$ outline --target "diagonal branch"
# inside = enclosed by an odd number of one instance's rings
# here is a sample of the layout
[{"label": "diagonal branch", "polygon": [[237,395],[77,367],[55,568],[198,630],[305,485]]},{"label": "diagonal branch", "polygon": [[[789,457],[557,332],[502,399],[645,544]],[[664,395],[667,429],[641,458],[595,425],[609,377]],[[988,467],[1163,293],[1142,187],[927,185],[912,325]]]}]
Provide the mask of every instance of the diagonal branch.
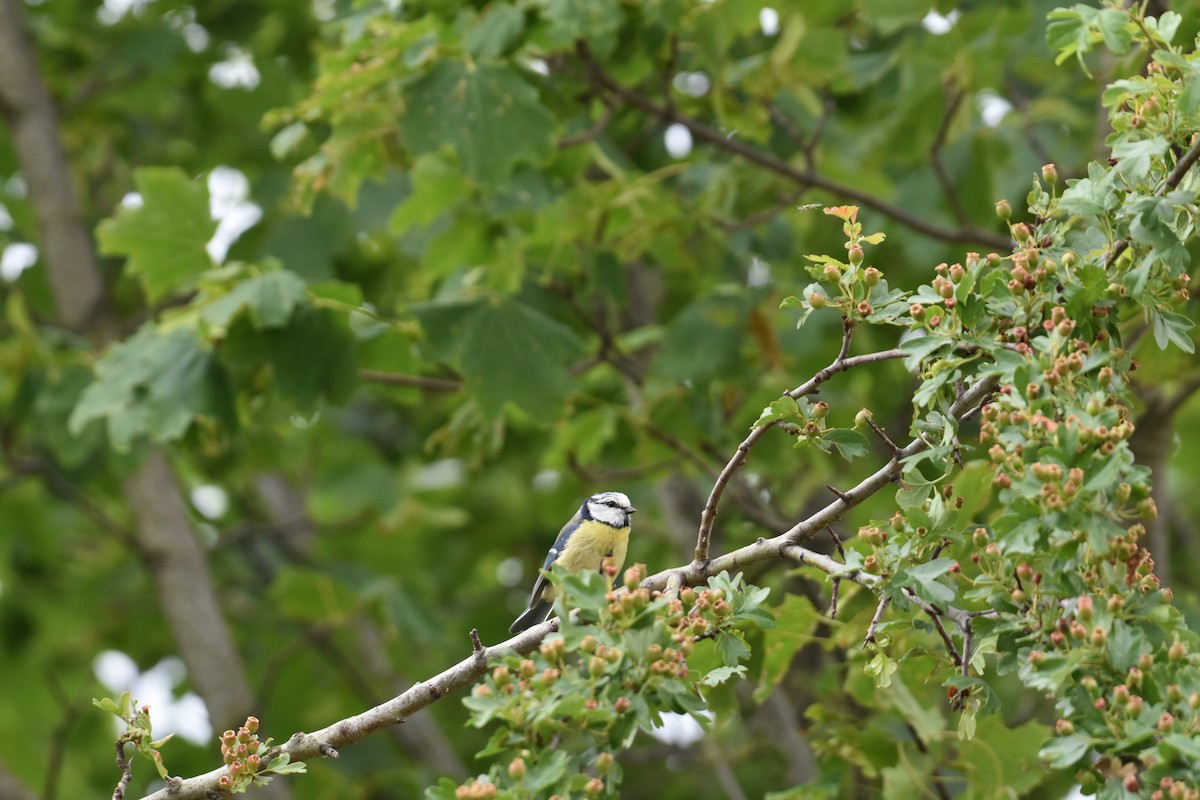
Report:
[{"label": "diagonal branch", "polygon": [[[524,654],[536,649],[547,635],[558,630],[559,620],[552,619],[533,627],[501,643],[488,647],[472,647],[471,655],[450,668],[426,681],[416,684],[406,691],[388,701],[357,715],[339,721],[312,733],[296,733],[280,748],[280,752],[289,754],[293,762],[324,757],[335,757],[339,749],[357,742],[382,729],[405,722],[408,717],[453,692],[474,683],[486,672],[491,659],[513,651]],[[228,772],[225,766],[202,775],[186,779],[171,778],[163,789],[146,796],[143,800],[198,800],[218,791],[218,780]]]},{"label": "diagonal branch", "polygon": [[766,151],[732,137],[696,119],[683,114],[676,107],[657,102],[618,83],[605,73],[591,55],[585,44],[579,43],[577,51],[588,66],[588,78],[596,85],[627,104],[657,116],[666,122],[678,123],[688,129],[694,138],[737,156],[802,185],[818,188],[873,209],[912,229],[938,240],[953,243],[976,243],[1000,250],[1010,250],[1013,243],[1005,236],[972,226],[949,229],[933,224],[920,215],[885,201],[852,185],[840,183],[810,169],[799,168]]}]

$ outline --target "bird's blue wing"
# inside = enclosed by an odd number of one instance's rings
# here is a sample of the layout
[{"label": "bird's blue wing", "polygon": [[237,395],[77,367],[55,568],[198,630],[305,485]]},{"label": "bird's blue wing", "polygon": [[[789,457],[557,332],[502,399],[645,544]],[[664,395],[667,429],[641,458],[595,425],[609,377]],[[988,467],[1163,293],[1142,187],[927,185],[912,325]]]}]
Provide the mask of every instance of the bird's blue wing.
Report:
[{"label": "bird's blue wing", "polygon": [[[552,565],[563,552],[570,537],[578,528],[582,520],[582,512],[577,512],[563,527],[560,531],[553,546],[547,554],[542,569],[549,570]],[[544,575],[539,574],[531,593],[530,605],[534,604],[540,597],[542,592],[548,583]]]}]

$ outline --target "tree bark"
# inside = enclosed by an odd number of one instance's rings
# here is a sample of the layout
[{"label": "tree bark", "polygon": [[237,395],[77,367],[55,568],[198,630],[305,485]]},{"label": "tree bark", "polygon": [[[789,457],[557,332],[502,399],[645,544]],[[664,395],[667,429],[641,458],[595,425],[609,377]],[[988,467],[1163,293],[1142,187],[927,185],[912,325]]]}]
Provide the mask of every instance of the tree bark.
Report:
[{"label": "tree bark", "polygon": [[82,220],[64,149],[60,144],[58,112],[39,71],[32,44],[23,24],[20,0],[0,0],[0,112],[11,129],[14,145],[29,188],[38,224],[42,260],[48,271],[59,321],[71,329],[82,331],[93,321],[103,295],[101,277],[97,268],[91,238]]},{"label": "tree bark", "polygon": [[[0,0],[0,112],[10,127],[16,155],[24,173],[39,226],[42,259],[49,276],[59,323],[104,342],[116,327],[104,297],[103,282],[88,229],[81,214],[61,136],[57,108],[41,76],[32,42],[24,25],[21,0]],[[223,618],[204,554],[197,543],[174,475],[163,453],[153,449],[139,469],[124,482],[125,496],[135,517],[140,554],[155,580],[162,609],[189,672],[190,679],[207,706],[212,723],[219,729],[241,722],[256,706],[231,634]],[[291,796],[282,782],[276,782],[259,791],[259,796],[281,799]]]}]

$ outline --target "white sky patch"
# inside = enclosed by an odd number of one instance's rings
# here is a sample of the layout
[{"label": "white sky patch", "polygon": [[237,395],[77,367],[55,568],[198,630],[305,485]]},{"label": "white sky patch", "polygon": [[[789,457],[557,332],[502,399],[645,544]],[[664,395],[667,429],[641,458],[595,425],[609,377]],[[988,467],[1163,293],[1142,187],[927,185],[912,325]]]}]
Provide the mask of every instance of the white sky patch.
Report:
[{"label": "white sky patch", "polygon": [[520,559],[516,558],[509,558],[502,561],[497,565],[496,572],[497,580],[503,585],[510,588],[516,587],[523,583],[524,575],[524,567]]},{"label": "white sky patch", "polygon": [[559,471],[551,469],[544,469],[535,474],[532,480],[532,485],[535,490],[541,492],[553,491],[561,482],[562,476]]},{"label": "white sky patch", "polygon": [[185,43],[192,52],[198,53],[202,52],[208,48],[210,41],[210,36],[206,29],[197,23],[192,23],[184,26],[183,33]]},{"label": "white sky patch", "polygon": [[[178,658],[172,657],[165,658],[146,672],[140,672],[132,658],[120,651],[110,650],[99,653],[93,662],[93,671],[99,681],[115,694],[130,690],[138,705],[149,705],[155,736],[160,737],[173,733],[194,744],[201,745],[210,742],[213,733],[205,704],[195,693],[188,692],[176,699],[173,691],[186,677],[186,668]],[[114,717],[114,729],[124,727]]]},{"label": "white sky patch", "polygon": [[6,206],[0,202],[0,231],[8,232],[14,227],[14,221]]},{"label": "white sky patch", "polygon": [[196,22],[196,13],[194,7],[184,7],[186,8],[168,12],[164,19],[170,27],[181,32],[186,45],[192,52],[199,53],[207,49],[210,42],[210,37],[206,29]]},{"label": "white sky patch", "polygon": [[230,89],[238,88],[253,89],[259,84],[261,77],[250,55],[234,44],[225,44],[222,49],[224,60],[216,63],[211,66],[208,74],[211,81],[221,88]]},{"label": "white sky patch", "polygon": [[692,151],[693,141],[690,131],[683,125],[679,123],[674,123],[667,128],[664,134],[664,144],[668,153],[674,158],[681,159],[685,157]]},{"label": "white sky patch", "polygon": [[706,73],[700,71],[677,73],[673,80],[674,89],[691,97],[700,97],[706,94],[711,88],[711,82]]},{"label": "white sky patch", "polygon": [[316,20],[320,22],[328,22],[334,19],[336,15],[336,5],[335,0],[313,0],[311,6],[313,15]]},{"label": "white sky patch", "polygon": [[103,4],[97,12],[97,16],[101,23],[108,25],[114,25],[128,14],[140,16],[152,0],[104,0]]},{"label": "white sky patch", "polygon": [[[661,742],[683,748],[689,747],[699,741],[706,735],[706,731],[691,715],[674,712],[666,712],[661,715],[661,724],[657,727],[650,730],[650,735]],[[710,711],[699,712],[711,720],[713,716]]]},{"label": "white sky patch", "polygon": [[431,491],[454,488],[460,486],[465,481],[467,474],[467,468],[462,459],[450,458],[435,461],[426,465],[411,476],[410,485],[413,489]]},{"label": "white sky patch", "polygon": [[759,17],[760,27],[764,36],[769,37],[774,37],[779,33],[780,27],[780,21],[778,12],[774,8],[768,7],[764,7],[760,10]]},{"label": "white sky patch", "polygon": [[140,193],[134,192],[130,192],[123,196],[120,201],[120,206],[124,208],[134,209],[139,208],[144,204],[144,200]]},{"label": "white sky patch", "polygon": [[0,278],[8,282],[16,281],[23,272],[33,266],[38,261],[38,248],[30,243],[11,243],[5,247],[0,257]]},{"label": "white sky patch", "polygon": [[943,35],[949,32],[957,22],[961,14],[956,8],[947,14],[943,15],[933,10],[929,11],[927,15],[923,18],[921,23],[925,30],[934,35]]},{"label": "white sky patch", "polygon": [[753,256],[747,275],[747,286],[751,288],[759,287],[769,285],[772,281],[772,273],[769,264],[757,256]]},{"label": "white sky patch", "polygon": [[523,65],[531,71],[543,76],[549,76],[549,67],[545,60],[538,58],[525,59]]},{"label": "white sky patch", "polygon": [[212,484],[207,484],[194,487],[190,494],[191,503],[201,515],[210,520],[220,519],[228,511],[230,503],[228,493],[220,487]]},{"label": "white sky patch", "polygon": [[976,107],[984,124],[989,127],[996,127],[1013,108],[1013,104],[994,92],[986,90],[977,94],[975,100]]},{"label": "white sky patch", "polygon": [[210,194],[210,212],[213,219],[218,221],[218,227],[207,245],[207,251],[217,264],[223,263],[230,248],[244,232],[258,223],[262,217],[262,210],[257,204],[249,200],[250,186],[248,180],[240,170],[220,165],[209,173],[208,186]]}]

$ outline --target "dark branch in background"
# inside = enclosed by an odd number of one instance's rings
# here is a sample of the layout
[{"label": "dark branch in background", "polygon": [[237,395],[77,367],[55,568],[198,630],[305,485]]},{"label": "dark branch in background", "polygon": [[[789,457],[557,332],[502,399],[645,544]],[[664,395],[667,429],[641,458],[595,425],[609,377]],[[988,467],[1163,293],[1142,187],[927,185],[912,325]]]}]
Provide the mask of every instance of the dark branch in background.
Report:
[{"label": "dark branch in background", "polygon": [[[49,672],[46,677],[48,686],[57,704],[62,712],[62,717],[51,734],[51,745],[48,752],[45,785],[42,800],[54,800],[57,795],[58,784],[67,748],[67,741],[72,727],[80,712],[80,704],[71,701],[62,688],[53,672]],[[8,797],[1,790],[0,797]]]},{"label": "dark branch in background", "polygon": [[1005,84],[1008,94],[1021,117],[1022,126],[1025,132],[1026,139],[1031,149],[1043,163],[1057,163],[1037,134],[1030,112],[1029,100],[1021,90],[1016,80],[1010,75],[1005,75]]},{"label": "dark branch in background", "polygon": [[952,77],[943,85],[946,96],[942,121],[935,137],[929,148],[929,157],[936,177],[951,208],[958,223],[969,227],[971,223],[955,187],[944,167],[941,156],[951,126],[965,96],[965,90],[952,85]]},{"label": "dark branch in background", "polygon": [[428,391],[453,393],[459,391],[463,388],[462,382],[458,380],[387,372],[369,369],[361,369],[359,375],[362,380],[389,385],[416,388]]},{"label": "dark branch in background", "polygon": [[629,105],[655,115],[664,121],[681,124],[697,139],[724,151],[738,156],[802,185],[818,188],[873,209],[912,229],[938,240],[953,243],[979,243],[998,250],[1011,250],[1012,243],[1007,237],[979,228],[966,226],[955,229],[948,229],[932,224],[919,215],[887,202],[852,185],[839,183],[810,169],[798,168],[766,151],[740,141],[680,112],[671,105],[664,105],[621,85],[607,75],[591,55],[586,45],[580,42],[576,50],[587,66],[588,79],[596,86]]},{"label": "dark branch in background", "polygon": [[610,102],[605,102],[603,111],[596,123],[581,133],[564,137],[557,142],[558,149],[568,149],[594,140],[606,129],[613,115],[614,109]]}]

